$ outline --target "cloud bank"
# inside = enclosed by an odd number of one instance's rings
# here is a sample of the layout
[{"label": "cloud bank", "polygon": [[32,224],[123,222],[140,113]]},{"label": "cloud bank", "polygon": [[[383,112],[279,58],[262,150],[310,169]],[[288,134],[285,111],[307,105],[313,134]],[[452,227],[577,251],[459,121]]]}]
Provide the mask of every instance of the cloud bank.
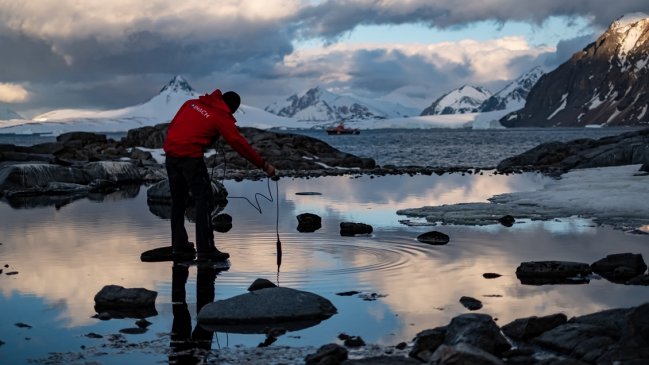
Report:
[{"label": "cloud bank", "polygon": [[[174,74],[182,74],[200,91],[208,91],[215,87],[244,90],[251,101],[292,93],[319,83],[329,87],[352,90],[369,95],[381,95],[403,86],[429,84],[441,93],[465,83],[495,87],[540,63],[549,69],[566,60],[566,56],[586,45],[594,35],[565,40],[556,45],[531,45],[522,37],[498,37],[484,41],[467,40],[430,44],[381,44],[351,45],[343,40],[360,25],[389,25],[418,24],[434,29],[462,29],[475,22],[492,21],[495,27],[510,21],[528,22],[540,26],[551,17],[587,19],[595,32],[625,13],[640,11],[649,12],[647,1],[625,0],[611,4],[602,0],[523,2],[516,0],[443,0],[432,2],[425,0],[339,0],[317,1],[279,0],[226,0],[210,3],[198,0],[141,2],[127,0],[105,1],[90,0],[32,1],[0,0],[0,46],[4,64],[0,71],[0,83],[30,86],[31,97],[13,100],[24,102],[24,109],[89,106],[116,107],[144,101]],[[317,47],[296,47],[298,43],[311,40],[325,45]]]}]

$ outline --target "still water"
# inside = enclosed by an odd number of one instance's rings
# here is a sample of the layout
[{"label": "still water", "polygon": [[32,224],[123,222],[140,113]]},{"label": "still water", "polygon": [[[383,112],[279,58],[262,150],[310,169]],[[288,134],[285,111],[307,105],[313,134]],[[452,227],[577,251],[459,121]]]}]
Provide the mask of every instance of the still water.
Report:
[{"label": "still water", "polygon": [[[472,175],[356,177],[344,176],[303,179],[282,178],[279,182],[224,181],[230,195],[254,198],[255,193],[273,194],[273,203],[260,198],[261,214],[242,199],[231,199],[224,211],[233,217],[233,227],[228,233],[216,233],[217,247],[231,254],[231,269],[218,273],[214,283],[216,301],[244,293],[253,280],[264,277],[281,286],[310,291],[328,298],[337,308],[339,313],[315,326],[282,335],[272,346],[317,346],[336,341],[340,332],[362,337],[368,343],[391,345],[411,340],[418,331],[447,324],[455,316],[468,311],[457,301],[464,295],[482,300],[484,307],[477,312],[490,314],[502,325],[519,317],[563,312],[570,317],[609,308],[633,306],[649,301],[649,288],[613,284],[595,277],[587,285],[522,285],[513,273],[522,261],[561,260],[591,263],[611,253],[634,252],[649,258],[649,236],[635,235],[596,226],[584,219],[516,223],[511,229],[498,225],[476,227],[468,226],[410,227],[399,223],[398,209],[434,205],[484,201],[495,194],[536,189],[550,178],[535,174],[509,175]],[[25,364],[31,359],[45,359],[50,352],[64,353],[99,347],[92,357],[83,360],[109,364],[166,362],[174,316],[172,301],[172,263],[140,263],[140,252],[169,244],[169,221],[153,214],[146,202],[146,186],[96,200],[82,199],[65,205],[16,208],[0,202],[0,264],[3,270],[0,279],[0,364]],[[94,295],[105,285],[113,284],[157,290],[156,315],[147,319],[153,324],[142,334],[123,334],[128,342],[142,345],[126,351],[105,347],[108,336],[135,326],[135,319],[95,320]],[[264,341],[265,334],[211,333],[211,348],[253,347]],[[186,294],[192,327],[196,326],[197,267],[189,267]],[[347,221],[371,224],[375,230],[370,236],[340,237],[338,224]],[[312,233],[298,233],[296,215],[310,212],[322,216],[322,228]],[[416,241],[417,235],[435,229],[452,237],[448,246],[430,246]],[[283,255],[279,272],[276,263],[276,227],[282,243]],[[503,277],[487,280],[481,275],[486,272],[500,273]],[[357,295],[343,296],[336,293],[358,290]],[[85,337],[90,333],[105,336],[97,339]],[[193,224],[187,223],[189,233],[193,236]],[[322,195],[304,195],[300,192],[317,192]],[[20,327],[15,323],[26,323],[32,328]]]}]

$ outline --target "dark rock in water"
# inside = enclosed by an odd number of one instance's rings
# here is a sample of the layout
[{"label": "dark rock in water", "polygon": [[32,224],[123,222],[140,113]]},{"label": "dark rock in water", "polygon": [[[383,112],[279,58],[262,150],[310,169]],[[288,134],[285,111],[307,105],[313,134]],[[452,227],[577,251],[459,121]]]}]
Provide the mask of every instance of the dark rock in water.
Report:
[{"label": "dark rock in water", "polygon": [[340,364],[343,365],[417,365],[422,364],[418,361],[413,359],[404,358],[403,356],[391,356],[383,355],[381,356],[376,356],[358,359],[352,359],[346,360]]},{"label": "dark rock in water", "polygon": [[323,193],[316,192],[296,192],[295,195],[315,196],[323,195],[321,194]]},{"label": "dark rock in water", "polygon": [[366,345],[365,341],[359,336],[350,336],[350,337],[344,340],[344,345],[347,347],[361,347]]},{"label": "dark rock in water", "polygon": [[373,231],[373,227],[370,225],[362,223],[346,222],[342,222],[340,225],[340,236],[354,236],[360,234],[371,234]]},{"label": "dark rock in water", "polygon": [[649,342],[647,342],[646,332],[649,327],[649,303],[638,307],[627,309],[613,309],[574,318],[569,321],[550,330],[533,339],[532,343],[545,349],[565,354],[573,358],[589,363],[606,364],[625,363],[634,364],[649,363]]},{"label": "dark rock in water", "polygon": [[639,171],[645,172],[649,172],[649,163],[645,163],[640,167]]},{"label": "dark rock in water", "polygon": [[446,330],[447,332],[445,337],[444,344],[452,346],[461,343],[465,343],[479,348],[491,354],[500,355],[505,351],[509,350],[511,346],[504,336],[501,334],[500,329],[490,316],[486,314],[470,313],[468,314],[463,314],[452,319]]},{"label": "dark rock in water", "polygon": [[502,172],[509,172],[517,169],[528,170],[536,169],[545,170],[556,170],[564,172],[571,169],[625,165],[649,163],[649,129],[644,129],[639,131],[629,132],[614,136],[604,137],[598,140],[586,139],[579,139],[567,142],[550,142],[539,145],[519,155],[503,160],[498,164],[497,169]]},{"label": "dark rock in water", "polygon": [[142,327],[133,327],[135,328],[130,328],[120,329],[119,332],[125,334],[143,334],[147,332],[147,329]]},{"label": "dark rock in water", "polygon": [[232,227],[232,216],[226,213],[222,213],[215,216],[212,220],[212,224],[214,228],[217,232],[223,233],[227,233]]},{"label": "dark rock in water", "polygon": [[134,323],[141,328],[148,328],[152,323],[148,321],[145,319],[140,319]]},{"label": "dark rock in water", "polygon": [[21,164],[19,165],[7,165],[0,167],[0,191],[28,188],[43,187],[52,182],[70,183],[86,185],[90,182],[89,176],[81,169],[45,164]]},{"label": "dark rock in water", "polygon": [[328,299],[312,293],[283,287],[272,287],[263,289],[207,304],[199,312],[198,317],[199,323],[210,324],[252,324],[257,325],[306,320],[320,320],[328,318],[337,313],[337,309]]},{"label": "dark rock in water", "polygon": [[250,291],[254,291],[266,288],[278,287],[274,283],[269,280],[261,278],[258,278],[251,284],[247,290]]},{"label": "dark rock in water", "polygon": [[99,334],[92,332],[84,335],[84,336],[88,338],[96,339],[103,338],[103,336]]},{"label": "dark rock in water", "polygon": [[337,295],[342,296],[352,296],[361,293],[358,291],[349,291],[345,292],[341,292],[335,294]]},{"label": "dark rock in water", "polygon": [[84,169],[91,178],[92,179],[102,179],[120,183],[131,182],[139,182],[142,178],[138,169],[133,163],[121,161],[101,161],[97,162],[91,162],[85,165]]},{"label": "dark rock in water", "polygon": [[298,232],[306,233],[310,232],[314,232],[322,227],[321,222],[321,217],[315,214],[309,213],[305,213],[297,215],[298,224],[297,228]]},{"label": "dark rock in water", "polygon": [[509,215],[506,215],[502,217],[497,220],[504,226],[507,227],[511,227],[515,223],[515,219],[513,216]]},{"label": "dark rock in water", "polygon": [[612,254],[591,264],[592,271],[613,282],[623,282],[642,274],[646,271],[647,267],[641,254],[623,253],[619,254]]},{"label": "dark rock in water", "polygon": [[418,236],[417,240],[423,243],[434,245],[443,245],[447,244],[450,240],[449,236],[441,232],[435,231],[429,231],[431,232],[424,233]]},{"label": "dark rock in water", "polygon": [[116,285],[106,285],[94,296],[96,306],[99,306],[107,308],[114,307],[148,307],[155,306],[155,301],[157,296],[157,292],[141,288],[126,288]]},{"label": "dark rock in water", "polygon": [[444,365],[505,365],[505,363],[497,357],[488,352],[470,344],[462,342],[452,346],[446,345],[442,345],[431,355],[429,364]]},{"label": "dark rock in water", "polygon": [[444,341],[447,331],[447,327],[437,327],[437,328],[425,330],[419,333],[415,337],[413,347],[409,354],[410,358],[411,357],[426,363],[431,356]]},{"label": "dark rock in water", "polygon": [[496,273],[484,273],[483,276],[484,278],[489,279],[493,279],[501,277],[503,275]]},{"label": "dark rock in water", "polygon": [[315,354],[306,355],[305,362],[306,365],[329,365],[340,364],[347,359],[348,355],[348,350],[340,345],[333,343],[319,347]]},{"label": "dark rock in water", "polygon": [[501,330],[509,337],[516,340],[528,340],[567,322],[567,318],[565,314],[560,313],[557,314],[541,317],[534,316],[525,318],[517,319],[502,327]]},{"label": "dark rock in water", "polygon": [[32,327],[33,326],[20,322],[16,323],[14,325],[19,328],[24,328],[31,329]]},{"label": "dark rock in water", "polygon": [[483,305],[481,301],[472,297],[462,296],[459,301],[464,307],[472,311],[481,309]]},{"label": "dark rock in water", "polygon": [[583,263],[559,261],[538,261],[534,262],[523,262],[516,270],[516,274],[521,283],[532,285],[555,284],[576,284],[588,282],[587,276],[591,273],[590,265]]},{"label": "dark rock in water", "polygon": [[633,278],[626,282],[626,284],[631,285],[636,285],[649,286],[649,274],[644,274]]},{"label": "dark rock in water", "polygon": [[[165,179],[151,186],[147,191],[147,203],[154,203],[171,204],[171,195],[169,187],[169,181]],[[212,190],[216,205],[222,204],[227,199],[228,193],[224,185],[220,182],[212,181]],[[193,204],[190,200],[187,205],[191,205]]]}]

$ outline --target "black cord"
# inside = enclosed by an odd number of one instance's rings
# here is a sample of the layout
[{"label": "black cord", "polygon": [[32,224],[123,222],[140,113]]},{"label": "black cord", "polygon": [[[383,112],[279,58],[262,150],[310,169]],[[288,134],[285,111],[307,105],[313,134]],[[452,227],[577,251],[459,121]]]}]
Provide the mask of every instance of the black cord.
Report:
[{"label": "black cord", "polygon": [[[268,197],[261,193],[255,193],[254,197],[256,205],[252,203],[252,201],[246,197],[242,196],[229,196],[229,198],[236,199],[244,199],[256,210],[263,215],[259,198],[262,197],[270,202],[276,202],[276,235],[277,239],[276,243],[277,269],[277,284],[279,287],[279,274],[282,258],[282,251],[281,242],[279,234],[279,195],[278,180],[275,180],[276,186],[276,201],[274,200],[270,186],[270,178],[267,176],[267,187],[269,195]],[[217,148],[220,149],[223,156],[223,176],[220,182],[222,186],[225,179],[227,167],[227,161],[225,156],[225,152],[219,140],[218,140],[214,150],[218,153]],[[211,177],[212,180],[215,168],[212,168]]]}]

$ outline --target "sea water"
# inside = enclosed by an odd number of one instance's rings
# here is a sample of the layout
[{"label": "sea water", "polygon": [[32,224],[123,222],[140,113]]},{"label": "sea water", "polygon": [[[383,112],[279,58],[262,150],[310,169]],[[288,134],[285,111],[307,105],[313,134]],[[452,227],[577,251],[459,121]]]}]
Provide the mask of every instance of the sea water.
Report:
[{"label": "sea water", "polygon": [[[462,296],[471,296],[484,302],[480,313],[490,314],[501,326],[516,318],[562,312],[571,317],[610,308],[635,306],[649,301],[649,292],[643,287],[619,285],[597,277],[582,285],[523,285],[514,273],[522,261],[559,260],[591,263],[612,253],[631,252],[649,257],[649,237],[596,226],[587,218],[519,222],[510,228],[496,224],[484,226],[405,226],[397,209],[468,202],[484,202],[495,194],[539,189],[551,178],[533,173],[506,176],[484,171],[482,175],[460,174],[401,176],[337,176],[306,179],[283,178],[278,181],[223,181],[231,196],[253,197],[257,192],[273,198],[272,202],[260,198],[261,214],[242,199],[231,198],[223,211],[233,216],[233,227],[228,233],[215,233],[218,248],[231,254],[230,270],[219,272],[214,281],[215,301],[244,293],[256,278],[266,278],[277,285],[313,292],[331,300],[339,312],[319,324],[282,335],[272,346],[317,346],[336,341],[340,333],[361,337],[368,343],[388,345],[411,341],[419,331],[447,324],[453,317],[469,311],[458,302]],[[182,319],[192,328],[196,328],[197,268],[189,266],[185,297],[191,317],[179,316],[172,303],[172,263],[142,263],[138,257],[142,251],[169,244],[169,221],[147,205],[144,184],[110,195],[49,204],[45,201],[19,206],[0,202],[0,342],[0,364],[26,364],[33,360],[56,363],[95,361],[105,364],[166,362],[169,358],[172,327]],[[542,141],[614,134],[612,130],[537,130],[528,135],[522,131],[444,131],[372,131],[356,136],[321,137],[341,150],[376,158],[381,162],[426,165],[420,160],[405,160],[405,151],[417,144],[431,160],[441,161],[440,150],[454,145],[459,152],[448,159],[484,153],[487,145],[509,148],[520,141]],[[157,315],[146,318],[153,324],[144,331],[133,332],[137,318],[98,320],[93,297],[106,284],[155,289]],[[235,330],[212,332],[211,349],[254,347],[266,340],[263,333],[241,333]],[[296,215],[309,212],[322,217],[322,228],[312,233],[298,233]],[[372,224],[373,234],[356,237],[341,237],[339,223],[347,221]],[[432,229],[450,235],[450,242],[442,247],[422,244],[415,237]],[[281,266],[277,266],[276,240],[279,234],[283,252]],[[404,141],[398,148],[385,142],[393,138]],[[503,275],[496,279],[484,279],[486,271]],[[193,223],[186,222],[190,237],[194,235]],[[492,166],[498,159],[480,162]],[[461,165],[475,165],[459,159]],[[346,297],[342,292],[357,292]]]}]

